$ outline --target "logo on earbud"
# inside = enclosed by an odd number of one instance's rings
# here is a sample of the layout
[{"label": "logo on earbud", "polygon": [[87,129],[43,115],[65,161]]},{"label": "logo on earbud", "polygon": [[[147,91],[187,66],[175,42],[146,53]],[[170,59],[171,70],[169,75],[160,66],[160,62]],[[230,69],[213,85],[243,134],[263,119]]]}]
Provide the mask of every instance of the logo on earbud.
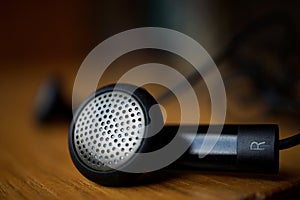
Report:
[{"label": "logo on earbud", "polygon": [[261,146],[265,145],[266,142],[265,141],[261,142],[253,141],[250,143],[250,150],[257,151],[263,151],[265,148]]}]

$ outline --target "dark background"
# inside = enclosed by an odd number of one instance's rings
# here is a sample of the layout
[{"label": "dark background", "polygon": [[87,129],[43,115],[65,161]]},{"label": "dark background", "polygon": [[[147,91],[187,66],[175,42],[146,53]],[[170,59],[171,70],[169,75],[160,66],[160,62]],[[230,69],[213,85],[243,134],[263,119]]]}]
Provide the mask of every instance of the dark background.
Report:
[{"label": "dark background", "polygon": [[[16,60],[30,61],[35,60],[45,61],[52,60],[62,60],[75,59],[82,60],[91,49],[108,37],[125,30],[138,27],[147,26],[160,26],[174,29],[185,33],[199,41],[211,54],[218,50],[237,32],[250,21],[268,13],[281,11],[287,13],[294,18],[297,25],[297,29],[299,29],[299,3],[296,1],[285,1],[284,3],[280,1],[210,1],[206,0],[196,1],[104,1],[38,1],[30,0],[28,1],[2,1],[0,9],[1,23],[1,51],[0,58],[2,62]],[[209,38],[208,42],[203,38]]]},{"label": "dark background", "polygon": [[[224,74],[229,103],[228,107],[229,113],[228,117],[233,121],[256,119],[266,113],[279,114],[298,116],[299,86],[297,77],[299,73],[299,44],[298,40],[299,30],[299,3],[295,1],[236,1],[211,1],[207,0],[195,1],[71,1],[30,1],[2,1],[0,9],[1,31],[0,65],[3,79],[10,70],[16,72],[16,84],[27,84],[19,82],[17,77],[24,75],[39,76],[35,84],[37,89],[48,74],[54,74],[61,77],[65,95],[69,102],[73,83],[77,70],[85,57],[95,46],[107,38],[122,31],[143,26],[156,26],[174,29],[190,36],[199,42],[214,59],[223,51],[234,36],[247,29],[249,22],[264,20],[264,16],[283,16],[285,22],[290,23],[293,30],[285,36],[280,35],[282,28],[259,31],[254,30],[245,40],[233,53],[227,56],[219,63],[215,60],[220,68],[226,65]],[[117,62],[119,69],[124,69],[132,63],[143,63],[154,60],[170,64],[186,75],[190,73],[190,69],[180,62],[169,62],[158,52],[148,52],[147,57],[145,54],[129,55],[127,59]],[[255,73],[261,73],[268,84],[264,85]],[[28,68],[24,73],[18,73],[20,68]],[[254,66],[254,72],[250,70],[248,65]],[[282,101],[282,96],[287,99]],[[33,99],[35,94],[31,94]],[[3,80],[1,84],[5,84]]]}]

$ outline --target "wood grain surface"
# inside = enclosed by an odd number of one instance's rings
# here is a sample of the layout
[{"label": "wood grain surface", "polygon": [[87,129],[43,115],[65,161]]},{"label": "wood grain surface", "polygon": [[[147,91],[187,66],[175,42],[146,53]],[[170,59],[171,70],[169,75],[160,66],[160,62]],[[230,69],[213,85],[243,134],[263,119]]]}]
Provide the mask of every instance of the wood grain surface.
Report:
[{"label": "wood grain surface", "polygon": [[[66,67],[73,64],[61,64],[54,67],[50,64],[46,66],[15,64],[1,65],[0,86],[1,95],[0,100],[0,119],[1,123],[0,130],[0,199],[250,199],[283,198],[299,193],[300,187],[300,146],[280,153],[280,173],[276,175],[248,174],[221,172],[209,172],[193,170],[166,169],[156,173],[147,175],[147,181],[143,184],[131,187],[125,187],[115,188],[98,185],[84,178],[73,165],[68,152],[67,143],[68,124],[60,123],[44,126],[37,125],[33,119],[32,110],[34,99],[38,86],[46,75],[54,71],[59,71],[66,82],[65,90],[70,93],[76,72],[73,68]],[[270,122],[279,123],[282,137],[290,135],[300,130],[300,126],[295,123],[290,123],[288,119],[283,119],[276,117],[265,119],[257,119],[257,122]],[[236,119],[230,118],[231,122]]]}]

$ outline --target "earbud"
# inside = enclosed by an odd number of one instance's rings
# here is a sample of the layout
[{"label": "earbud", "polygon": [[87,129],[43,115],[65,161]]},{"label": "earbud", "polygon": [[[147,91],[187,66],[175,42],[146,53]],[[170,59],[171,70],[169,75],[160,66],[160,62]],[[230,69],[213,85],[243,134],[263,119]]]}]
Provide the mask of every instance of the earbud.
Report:
[{"label": "earbud", "polygon": [[[127,84],[118,84],[104,87],[98,90],[84,101],[74,114],[69,133],[69,148],[71,157],[76,167],[84,176],[93,181],[108,186],[120,186],[134,184],[139,178],[141,174],[137,173],[126,172],[122,169],[134,163],[134,159],[138,159],[137,153],[151,152],[161,148],[170,142],[178,130],[178,126],[174,125],[170,126],[164,126],[157,134],[153,133],[153,126],[160,127],[164,124],[163,118],[156,101],[145,89]],[[277,172],[279,164],[278,133],[278,129],[277,125],[225,125],[218,140],[209,153],[203,158],[199,159],[199,150],[204,141],[207,132],[208,126],[190,125],[183,126],[179,135],[183,142],[192,140],[191,138],[193,128],[197,126],[197,135],[189,148],[176,162],[186,166],[195,167],[203,169],[262,172]],[[206,139],[210,139],[209,134]]]},{"label": "earbud", "polygon": [[63,97],[62,92],[61,85],[57,77],[52,76],[52,77],[47,78],[42,84],[39,89],[35,103],[34,108],[34,115],[37,122],[45,124],[45,123],[52,122],[70,120],[72,117],[72,112],[71,107],[70,105],[66,103],[65,99]]}]

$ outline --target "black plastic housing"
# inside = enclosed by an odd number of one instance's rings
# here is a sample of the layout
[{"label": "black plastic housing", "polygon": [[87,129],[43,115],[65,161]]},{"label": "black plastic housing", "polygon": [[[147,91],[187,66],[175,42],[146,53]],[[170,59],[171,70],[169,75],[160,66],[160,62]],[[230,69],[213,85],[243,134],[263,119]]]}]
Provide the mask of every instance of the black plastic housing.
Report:
[{"label": "black plastic housing", "polygon": [[[129,94],[138,101],[140,105],[143,110],[145,119],[145,126],[149,125],[151,121],[149,113],[150,108],[157,103],[155,99],[144,89],[139,87],[127,84],[113,84],[101,88],[87,98],[80,106],[77,110],[72,119],[69,131],[68,143],[70,155],[74,164],[79,171],[87,178],[97,183],[108,186],[119,186],[135,184],[137,180],[141,174],[137,173],[122,172],[122,166],[119,170],[113,169],[106,171],[102,171],[93,169],[84,164],[79,157],[75,149],[74,135],[75,123],[80,113],[89,102],[99,95],[108,92],[113,91],[121,91]],[[152,151],[161,147],[162,135],[158,134],[152,137],[148,137],[147,134],[152,134],[148,132],[146,127],[145,138],[136,152],[139,153]],[[163,124],[163,118],[160,111],[154,114],[158,118],[154,120],[162,122]],[[125,165],[130,165],[135,158],[136,157],[132,157]]]},{"label": "black plastic housing", "polygon": [[[198,132],[192,144],[182,157],[176,162],[186,166],[195,167],[202,169],[228,171],[240,171],[247,172],[270,173],[277,173],[279,169],[279,150],[278,145],[279,137],[278,126],[273,124],[261,124],[259,125],[224,125],[222,132],[211,152],[209,152],[204,158],[199,158],[199,149],[203,143],[204,137],[207,133],[208,125],[198,126]],[[191,135],[190,130],[192,126],[185,126],[182,133],[178,133],[183,140],[189,140]],[[164,131],[170,133],[175,132],[179,128],[176,126],[166,126]]]},{"label": "black plastic housing", "polygon": [[[211,135],[207,134],[209,126],[208,125],[186,125],[181,128],[181,132],[177,134],[178,125],[167,125],[158,133],[152,137],[148,137],[151,132],[146,130],[145,137],[138,148],[137,153],[148,152],[154,151],[163,147],[167,144],[177,135],[184,142],[191,142],[191,146],[188,149],[175,163],[186,166],[209,170],[232,171],[258,172],[269,173],[274,173],[278,172],[279,165],[278,132],[278,125],[268,124],[266,125],[224,125],[218,138],[212,149],[208,152],[206,156],[202,158],[199,157],[199,151],[206,135],[209,140],[218,134],[216,132]],[[144,89],[132,85],[124,84],[116,85],[110,85],[98,90],[84,101],[77,110],[72,120],[69,132],[69,149],[72,160],[77,169],[87,178],[97,183],[108,186],[123,186],[136,184],[142,174],[123,172],[121,166],[118,170],[114,169],[104,171],[92,169],[82,162],[75,149],[74,136],[74,132],[75,123],[81,111],[89,101],[93,100],[95,96],[114,90],[130,93],[139,103],[143,110],[145,119],[145,126],[149,125],[151,121],[149,112],[151,107],[157,103],[155,99]],[[160,110],[155,116],[155,123],[163,123],[163,118]],[[134,160],[138,157],[134,156],[123,166],[133,165]],[[197,136],[193,138],[192,130],[195,130],[195,126],[197,129]],[[216,127],[221,125],[212,125]]]}]

